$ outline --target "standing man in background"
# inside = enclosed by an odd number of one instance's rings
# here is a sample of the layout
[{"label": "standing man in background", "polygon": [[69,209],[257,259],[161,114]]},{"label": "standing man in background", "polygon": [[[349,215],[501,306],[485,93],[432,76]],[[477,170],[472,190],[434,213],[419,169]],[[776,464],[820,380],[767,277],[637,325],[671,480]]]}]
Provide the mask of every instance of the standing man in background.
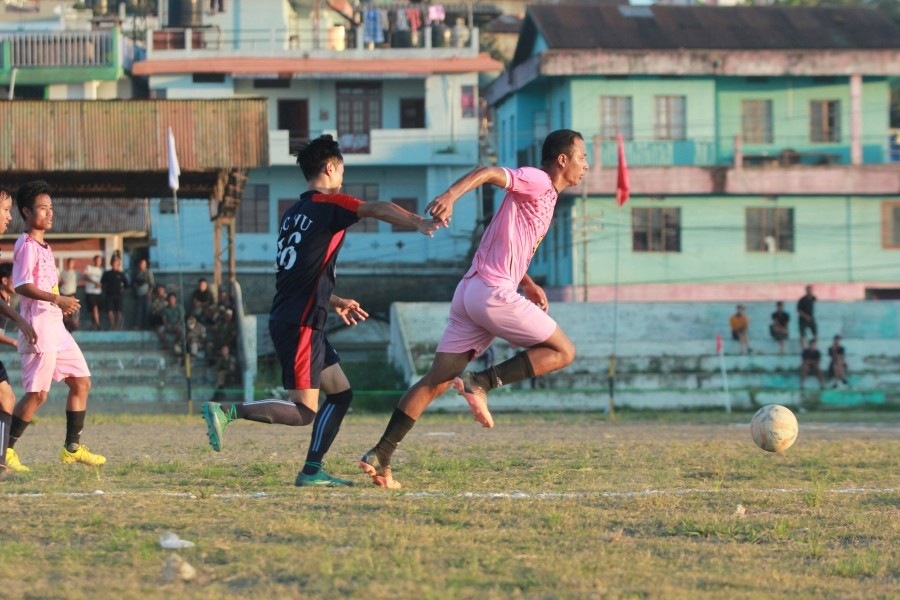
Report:
[{"label": "standing man in background", "polygon": [[[80,276],[75,268],[73,258],[67,258],[64,263],[64,268],[60,273],[60,294],[64,296],[73,297],[77,297],[78,278]],[[70,314],[64,315],[64,322],[68,331],[74,331],[78,329],[79,323],[79,310]]]},{"label": "standing man in background", "polygon": [[92,260],[92,263],[86,266],[84,270],[85,284],[84,289],[86,307],[90,314],[94,330],[100,330],[100,310],[102,302],[102,292],[101,281],[103,274],[103,257],[100,255],[95,255]]}]

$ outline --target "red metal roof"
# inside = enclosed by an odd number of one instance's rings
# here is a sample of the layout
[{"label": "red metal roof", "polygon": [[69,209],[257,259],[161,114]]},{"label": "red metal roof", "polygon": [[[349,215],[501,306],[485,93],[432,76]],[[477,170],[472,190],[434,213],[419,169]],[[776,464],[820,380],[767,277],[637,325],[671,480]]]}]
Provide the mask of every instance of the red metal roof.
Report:
[{"label": "red metal roof", "polygon": [[217,73],[236,75],[299,75],[310,74],[348,77],[356,74],[369,75],[377,74],[392,75],[429,75],[437,73],[457,73],[503,71],[503,64],[484,53],[471,57],[381,59],[365,58],[342,58],[338,59],[322,58],[224,57],[199,56],[188,58],[155,58],[133,63],[132,75],[143,76],[168,74]]}]

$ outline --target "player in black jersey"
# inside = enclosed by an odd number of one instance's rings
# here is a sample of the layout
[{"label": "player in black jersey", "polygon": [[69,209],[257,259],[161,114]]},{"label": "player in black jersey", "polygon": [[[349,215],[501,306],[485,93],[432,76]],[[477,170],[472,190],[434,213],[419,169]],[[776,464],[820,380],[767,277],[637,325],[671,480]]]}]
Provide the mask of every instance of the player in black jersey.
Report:
[{"label": "player in black jersey", "polygon": [[[350,486],[352,482],[329,476],[322,468],[322,460],[337,433],[352,399],[350,383],[340,367],[338,355],[325,336],[324,329],[329,308],[334,309],[349,326],[369,316],[356,301],[334,297],[336,260],[348,228],[362,218],[368,217],[412,228],[429,237],[445,223],[425,219],[389,202],[365,202],[339,192],[343,181],[344,164],[338,143],[328,134],[311,141],[297,153],[297,161],[310,187],[281,217],[276,252],[276,290],[270,313],[269,329],[282,369],[282,384],[290,394],[290,401],[270,400],[224,405],[213,402],[204,403],[201,412],[207,424],[209,442],[215,451],[221,451],[225,425],[236,419],[299,426],[313,423],[312,437],[305,464],[294,482],[299,486]],[[326,401],[319,412],[319,389],[326,393]]]}]

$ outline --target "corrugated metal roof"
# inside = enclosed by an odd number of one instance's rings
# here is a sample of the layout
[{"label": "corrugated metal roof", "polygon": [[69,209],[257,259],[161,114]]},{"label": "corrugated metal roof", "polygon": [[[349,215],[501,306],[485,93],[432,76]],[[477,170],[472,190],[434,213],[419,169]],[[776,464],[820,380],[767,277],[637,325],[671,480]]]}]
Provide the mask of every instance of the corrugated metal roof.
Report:
[{"label": "corrugated metal roof", "polygon": [[513,63],[517,65],[529,57],[537,32],[543,37],[551,49],[669,50],[680,49],[733,49],[737,50],[770,49],[900,49],[900,28],[885,15],[873,9],[838,7],[805,7],[741,6],[737,7],[656,5],[643,7],[601,5],[546,5],[530,6]]},{"label": "corrugated metal roof", "polygon": [[[148,229],[148,221],[149,199],[97,198],[65,198],[53,197],[54,218],[52,231],[53,235],[75,234],[88,237],[98,234],[113,234],[120,235],[129,232],[145,236]],[[8,232],[21,232],[25,230],[24,222],[14,206]]]},{"label": "corrugated metal roof", "polygon": [[0,103],[0,168],[4,170],[0,182],[15,187],[23,181],[40,178],[45,179],[55,186],[60,196],[153,197],[169,195],[168,183],[167,131],[170,126],[175,136],[177,153],[182,173],[180,194],[184,197],[209,197],[220,173],[229,169],[249,169],[268,165],[268,120],[266,99],[217,100],[11,101]]},{"label": "corrugated metal roof", "polygon": [[151,59],[135,62],[131,73],[136,76],[145,76],[165,74],[209,73],[239,75],[270,75],[274,74],[298,76],[307,75],[323,75],[349,77],[356,75],[376,74],[381,75],[430,75],[436,73],[458,73],[503,71],[503,64],[493,59],[486,52],[472,57],[383,59],[359,58],[328,58],[219,57],[200,55],[188,58]]}]

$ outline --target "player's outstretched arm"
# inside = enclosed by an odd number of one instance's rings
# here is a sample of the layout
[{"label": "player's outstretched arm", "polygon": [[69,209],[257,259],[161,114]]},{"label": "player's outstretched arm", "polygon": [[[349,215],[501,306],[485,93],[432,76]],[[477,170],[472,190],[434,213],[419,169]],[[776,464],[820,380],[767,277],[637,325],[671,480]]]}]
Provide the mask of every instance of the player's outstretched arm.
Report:
[{"label": "player's outstretched arm", "polygon": [[359,304],[356,300],[340,298],[332,294],[329,300],[330,305],[341,318],[346,325],[351,326],[355,325],[359,322],[364,321],[369,315]]},{"label": "player's outstretched arm", "polygon": [[454,205],[459,198],[470,191],[484,184],[488,183],[504,188],[508,185],[507,172],[501,167],[477,167],[452,184],[443,194],[438,196],[426,206],[424,212],[436,220],[448,224],[452,215]]},{"label": "player's outstretched arm", "polygon": [[400,225],[414,228],[425,236],[432,237],[437,229],[446,226],[443,222],[426,219],[414,214],[391,202],[376,201],[363,203],[357,208],[357,215],[361,218],[370,217],[396,225]]}]

